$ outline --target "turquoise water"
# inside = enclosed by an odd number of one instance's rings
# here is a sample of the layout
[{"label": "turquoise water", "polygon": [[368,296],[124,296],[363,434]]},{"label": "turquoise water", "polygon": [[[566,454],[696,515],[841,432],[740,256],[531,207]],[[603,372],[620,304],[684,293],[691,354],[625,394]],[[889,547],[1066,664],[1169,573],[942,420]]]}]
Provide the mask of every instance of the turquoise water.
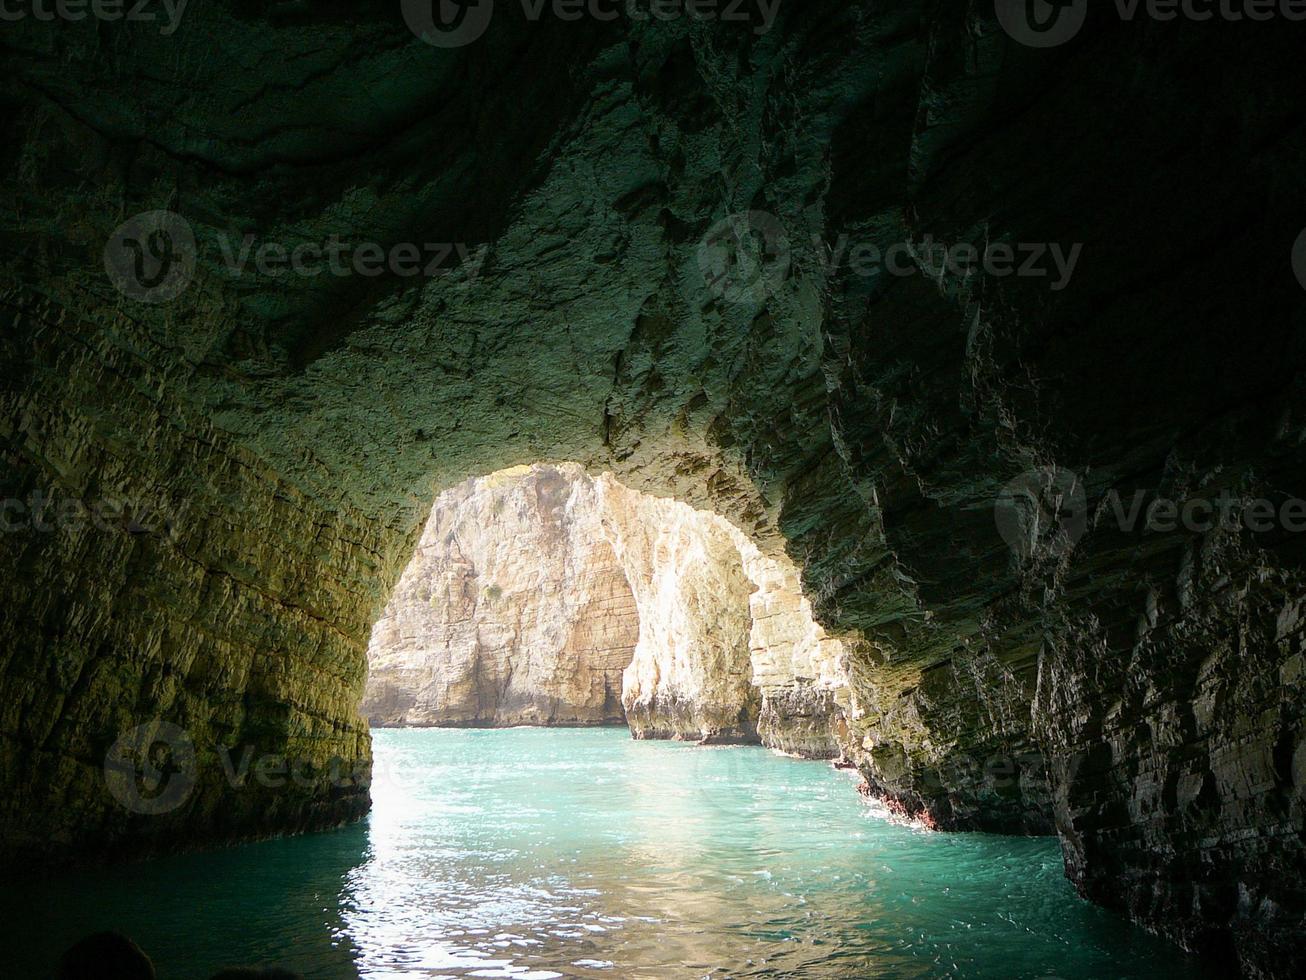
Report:
[{"label": "turquoise water", "polygon": [[7,885],[0,918],[21,958],[17,977],[41,976],[67,944],[90,931],[116,927],[152,954],[161,978],[202,978],[224,965],[260,963],[290,967],[310,978],[561,977],[645,978],[714,977],[1175,977],[1199,975],[1193,959],[1077,898],[1064,878],[1055,841],[930,833],[889,823],[860,800],[850,777],[823,764],[785,759],[756,748],[711,748],[631,740],[622,729],[571,731],[520,729],[505,731],[377,731],[374,812],[366,823],[345,830]]}]

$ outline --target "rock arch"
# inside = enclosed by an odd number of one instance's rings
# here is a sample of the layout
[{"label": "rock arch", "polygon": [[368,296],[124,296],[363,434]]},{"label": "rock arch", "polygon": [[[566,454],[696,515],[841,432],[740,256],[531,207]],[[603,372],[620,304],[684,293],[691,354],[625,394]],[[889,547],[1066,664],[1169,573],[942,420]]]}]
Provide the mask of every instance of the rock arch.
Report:
[{"label": "rock arch", "polygon": [[845,647],[815,623],[790,561],[766,557],[730,522],[684,504],[631,491],[608,474],[592,477],[576,464],[537,464],[467,481],[437,497],[415,553],[370,637],[368,686],[362,709],[372,724],[470,726],[627,724],[638,738],[663,737],[713,742],[754,742],[810,758],[840,755],[852,707]]}]

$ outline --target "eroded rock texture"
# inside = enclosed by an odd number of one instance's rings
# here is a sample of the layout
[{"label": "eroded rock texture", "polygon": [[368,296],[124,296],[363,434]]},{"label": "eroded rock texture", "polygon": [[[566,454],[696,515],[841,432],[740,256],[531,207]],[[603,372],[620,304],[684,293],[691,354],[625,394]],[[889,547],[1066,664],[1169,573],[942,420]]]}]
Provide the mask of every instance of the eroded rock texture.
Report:
[{"label": "eroded rock texture", "polygon": [[415,552],[372,634],[369,650],[369,679],[361,711],[373,725],[507,726],[520,724],[587,725],[623,723],[622,675],[631,662],[641,630],[636,600],[602,526],[603,513],[591,482],[580,473],[534,466],[465,482],[439,496]]},{"label": "eroded rock texture", "polygon": [[[4,378],[0,407],[7,497],[160,499],[176,518],[166,530],[28,529],[0,535],[0,820],[6,857],[241,836],[333,822],[361,812],[366,794],[325,784],[272,792],[230,786],[215,762],[222,745],[365,763],[369,748],[358,710],[368,632],[418,540],[425,509],[438,491],[507,466],[563,458],[727,517],[768,557],[794,560],[819,621],[845,644],[851,687],[845,744],[877,792],[944,827],[1058,830],[1072,877],[1088,895],[1188,944],[1236,956],[1248,973],[1294,975],[1306,947],[1302,756],[1302,534],[1270,530],[1121,530],[1102,505],[1109,491],[1279,498],[1304,493],[1306,309],[1288,257],[1305,219],[1298,23],[1116,21],[1103,3],[1071,44],[1039,52],[1011,42],[979,0],[783,4],[774,30],[702,20],[526,23],[509,3],[476,45],[441,51],[416,41],[391,3],[277,5],[216,2],[192,5],[176,34],[88,22],[6,25],[0,276]],[[202,772],[193,794],[163,817],[128,813],[105,792],[101,760],[121,731],[157,717],[192,731]],[[247,233],[259,244],[463,242],[470,257],[444,277],[299,275],[227,264]],[[128,216],[164,207],[184,217],[199,243],[194,282],[169,303],[123,297],[104,274],[104,244]],[[701,241],[724,216],[749,210],[772,212],[789,245],[763,288],[724,294],[703,276]],[[1072,549],[1035,521],[1014,549],[995,530],[994,502],[1013,477],[1075,473],[1089,516]],[[980,271],[966,277],[931,260],[926,235],[944,243],[1083,246],[1069,282]],[[913,243],[905,269],[856,273],[839,246]],[[815,683],[791,689],[797,707],[825,711]]]},{"label": "eroded rock texture", "polygon": [[822,757],[838,754],[842,706],[847,704],[847,665],[842,646],[814,622],[791,562],[764,557],[744,535],[717,515],[629,490],[608,474],[593,479],[575,464],[541,464],[467,481],[439,496],[412,560],[373,631],[363,712],[373,725],[562,725],[628,723],[635,737],[762,743],[795,754]]},{"label": "eroded rock texture", "polygon": [[768,557],[731,526],[730,530],[746,573],[755,586],[749,598],[751,618],[749,644],[753,682],[762,697],[758,727],[761,742],[770,748],[808,758],[829,758],[842,755],[849,743],[848,714],[857,714],[849,684],[849,657],[844,642],[831,636],[814,620],[809,600],[803,596],[798,571],[786,556]]},{"label": "eroded rock texture", "polygon": [[686,738],[723,742],[756,740],[759,700],[753,684],[749,645],[750,626],[749,598],[755,586],[745,574],[738,551],[724,521],[676,501],[650,497],[625,489],[607,475],[600,479],[606,526],[635,595],[640,620],[639,641],[624,680],[623,699],[632,733],[638,738]]}]

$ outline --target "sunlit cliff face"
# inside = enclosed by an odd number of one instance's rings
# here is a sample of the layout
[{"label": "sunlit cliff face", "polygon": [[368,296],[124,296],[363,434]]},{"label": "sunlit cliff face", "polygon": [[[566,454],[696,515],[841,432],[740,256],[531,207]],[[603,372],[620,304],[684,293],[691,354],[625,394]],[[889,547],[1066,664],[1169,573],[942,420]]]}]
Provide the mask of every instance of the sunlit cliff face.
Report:
[{"label": "sunlit cliff face", "polygon": [[362,710],[374,725],[629,724],[635,736],[748,741],[811,756],[836,755],[850,705],[843,646],[816,624],[788,559],[764,557],[745,536],[720,516],[627,489],[609,474],[591,478],[579,465],[518,467],[464,483],[438,497],[412,560],[375,628],[369,649],[370,675]]}]

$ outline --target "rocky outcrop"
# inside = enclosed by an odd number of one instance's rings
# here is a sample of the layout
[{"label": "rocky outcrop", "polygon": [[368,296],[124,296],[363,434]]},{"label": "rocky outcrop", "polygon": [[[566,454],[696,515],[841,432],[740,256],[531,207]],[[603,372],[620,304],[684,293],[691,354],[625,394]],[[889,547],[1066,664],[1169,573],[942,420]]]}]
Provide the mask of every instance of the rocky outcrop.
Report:
[{"label": "rocky outcrop", "polygon": [[[9,500],[162,501],[172,525],[139,534],[130,519],[0,534],[0,825],[5,859],[227,839],[334,823],[366,808],[366,788],[320,779],[281,789],[228,780],[220,762],[228,747],[366,767],[369,745],[360,715],[367,636],[416,544],[431,500],[466,479],[536,460],[568,460],[729,519],[767,558],[792,560],[819,622],[844,645],[849,680],[846,751],[878,794],[940,826],[1022,831],[1055,826],[1082,891],[1189,945],[1236,957],[1248,974],[1295,976],[1306,948],[1298,600],[1306,588],[1300,531],[1174,527],[1120,531],[1110,494],[1282,501],[1306,486],[1306,318],[1291,257],[1306,213],[1295,23],[1118,20],[1099,4],[1070,44],[1030,49],[999,27],[993,3],[821,1],[781,6],[773,29],[697,19],[527,22],[507,3],[477,44],[437,50],[378,5],[214,3],[193,4],[174,34],[88,22],[7,24],[0,257],[0,432]],[[123,732],[158,719],[188,731],[195,747],[195,789],[165,815],[128,811],[108,789],[102,763]],[[247,234],[266,257],[337,241],[450,259],[432,275],[287,272],[288,261],[233,263]],[[134,215],[168,209],[187,223],[162,293],[143,296],[158,267],[128,282],[156,226],[119,228]],[[1010,547],[994,511],[1013,481],[1038,497],[1083,498],[1083,533],[1022,504]],[[819,670],[773,700],[775,717],[823,710]],[[1012,249],[1012,265],[958,266],[938,246]],[[1069,279],[1048,275],[1051,244],[1080,257]]]},{"label": "rocky outcrop", "polygon": [[593,486],[576,468],[536,467],[511,470],[466,482],[438,497],[414,555],[373,631],[369,649],[369,679],[361,710],[374,726],[438,726],[589,725],[625,723],[621,677],[631,662],[641,627],[634,595],[602,527],[603,513]]},{"label": "rocky outcrop", "polygon": [[841,646],[813,621],[793,564],[766,557],[728,521],[677,502],[631,491],[608,474],[593,479],[574,463],[515,468],[466,482],[438,497],[414,556],[371,634],[368,683],[362,710],[373,725],[505,726],[628,723],[636,738],[673,738],[710,742],[758,742],[794,754],[825,758],[838,754],[847,698],[847,665]]},{"label": "rocky outcrop", "polygon": [[623,701],[632,733],[638,738],[684,738],[710,742],[741,742],[757,740],[758,696],[753,684],[749,647],[749,597],[753,589],[724,520],[672,500],[654,498],[627,490],[606,474],[599,480],[607,530],[634,592],[640,620],[639,642],[624,678]]},{"label": "rocky outcrop", "polygon": [[[1251,972],[1273,976],[1285,958],[1283,937],[1306,937],[1298,909],[1295,871],[1305,846],[1300,824],[1306,793],[1306,750],[1302,743],[1303,653],[1300,579],[1245,530],[1213,530],[1186,542],[1149,541],[1148,554],[1132,553],[1140,571],[1138,591],[1122,588],[1104,596],[1081,593],[1061,608],[1042,652],[1034,718],[1036,734],[1051,749],[1049,771],[1069,876],[1089,898],[1147,921],[1160,921],[1186,945],[1228,960],[1240,956]],[[1092,561],[1115,533],[1108,524],[1086,542],[1084,561]]]},{"label": "rocky outcrop", "polygon": [[750,598],[751,621],[749,643],[753,682],[762,696],[758,728],[761,742],[772,749],[808,758],[831,758],[842,755],[851,738],[847,720],[858,715],[849,685],[849,657],[843,642],[831,636],[813,619],[810,601],[803,595],[798,571],[786,556],[768,557],[734,528],[729,528],[746,573],[755,586]]}]

